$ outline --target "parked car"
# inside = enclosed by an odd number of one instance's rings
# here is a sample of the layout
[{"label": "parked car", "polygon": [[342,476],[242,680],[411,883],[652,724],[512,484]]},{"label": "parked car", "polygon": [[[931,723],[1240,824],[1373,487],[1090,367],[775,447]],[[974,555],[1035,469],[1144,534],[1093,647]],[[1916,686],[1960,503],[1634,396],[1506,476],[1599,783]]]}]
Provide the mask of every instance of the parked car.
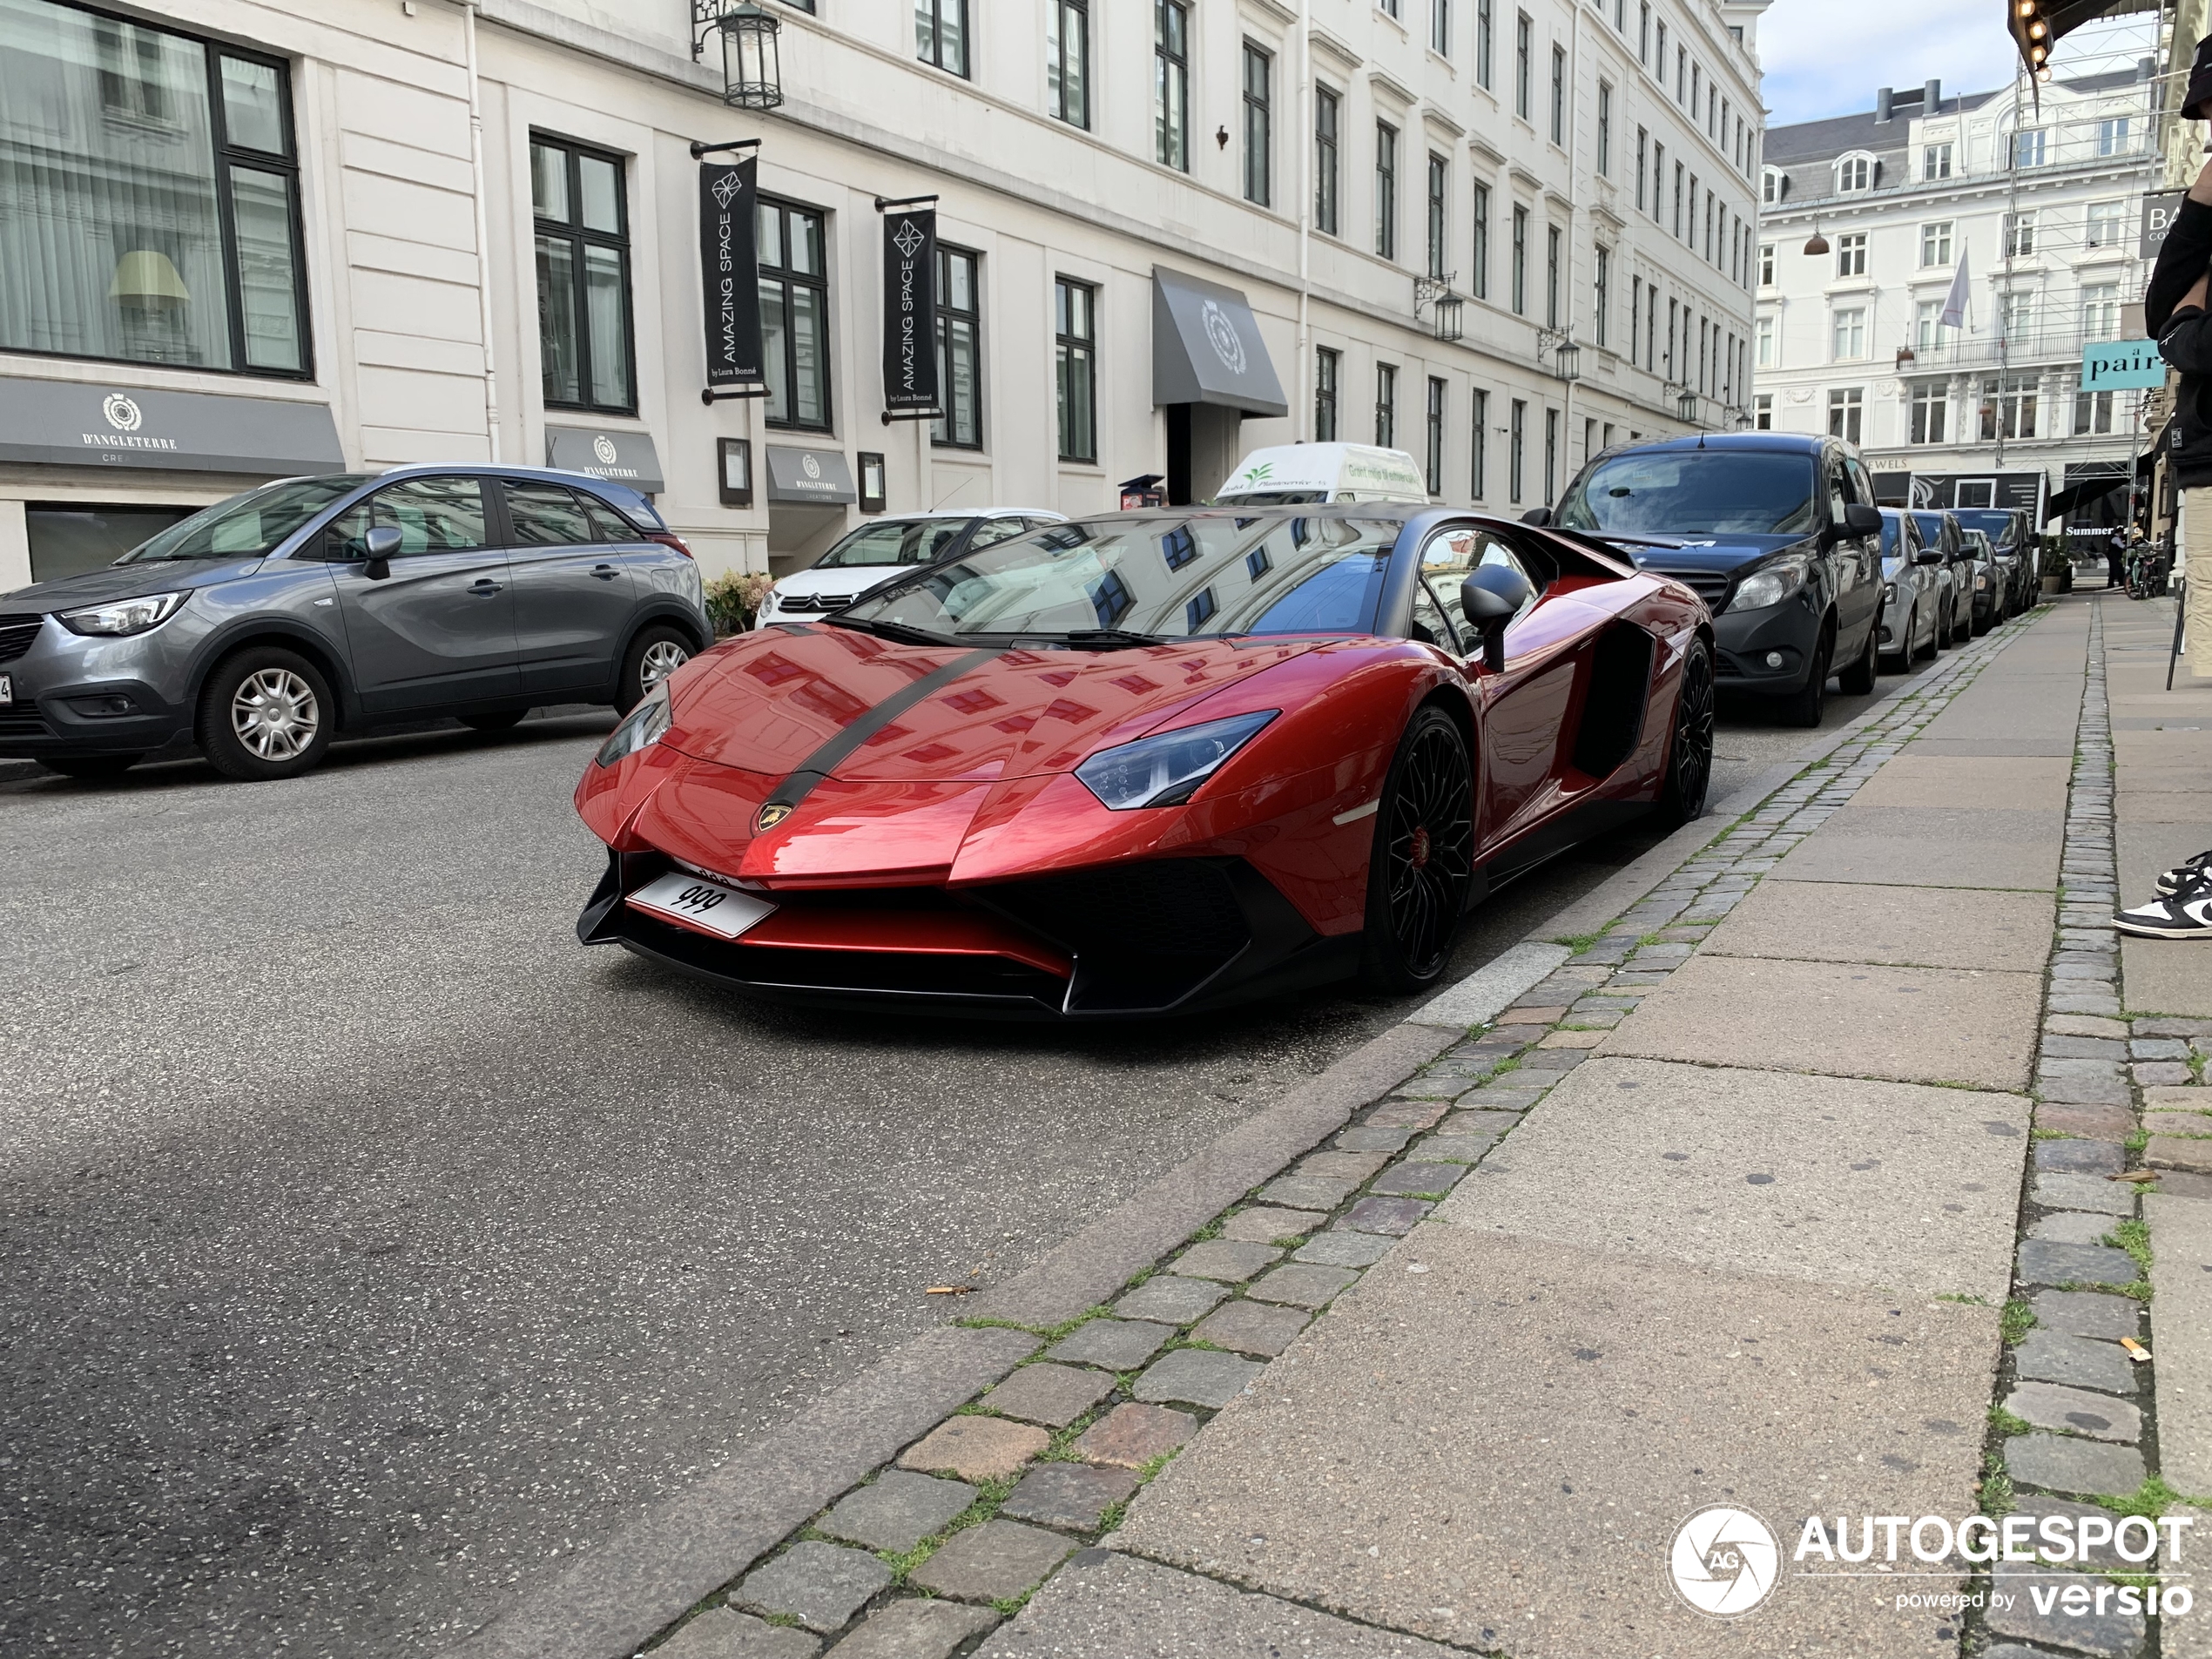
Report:
[{"label": "parked car", "polygon": [[756,628],[793,618],[811,618],[846,605],[867,590],[911,567],[937,563],[1051,523],[1063,522],[1065,515],[1044,509],[999,509],[979,512],[963,508],[871,519],[838,542],[807,569],[777,580],[755,617]]},{"label": "parked car", "polygon": [[1355,974],[1403,994],[1443,976],[1464,914],[1491,887],[1622,818],[1656,810],[1671,822],[1701,813],[1712,759],[1710,624],[1695,594],[1586,542],[1455,510],[1366,503],[1131,511],[1071,522],[903,575],[836,615],[728,642],[668,680],[615,730],[577,786],[577,808],[610,855],[577,932],[712,980],[806,1000],[1049,1018],[1110,1019],[1221,1007]]},{"label": "parked car", "polygon": [[1870,478],[1855,448],[1837,439],[1764,431],[1680,438],[1614,447],[1587,462],[1565,490],[1555,515],[1540,509],[1529,516],[1617,546],[1643,569],[1682,580],[1703,598],[1714,617],[1719,687],[1777,698],[1794,724],[1818,725],[1831,675],[1851,695],[1872,691],[1878,670],[1882,520]]},{"label": "parked car", "polygon": [[1946,646],[1966,642],[1971,634],[1974,587],[1974,561],[1955,515],[1947,509],[1911,509],[1925,546],[1942,553],[1943,617],[1940,643]]},{"label": "parked car", "polygon": [[229,499],[172,525],[108,567],[0,595],[0,755],[30,758],[70,777],[112,776],[181,735],[192,737],[217,771],[241,780],[293,777],[320,763],[334,732],[447,715],[485,731],[513,726],[536,704],[598,702],[625,711],[712,638],[691,553],[643,495],[598,478],[535,467],[411,466],[378,475],[341,474],[278,482]]},{"label": "parked car", "polygon": [[1944,600],[1941,552],[1923,546],[1913,515],[1899,509],[1881,509],[1884,586],[1880,640],[1882,655],[1894,662],[1896,671],[1905,671],[1923,657],[1934,658],[1940,645],[1939,617]]},{"label": "parked car", "polygon": [[2000,559],[1986,531],[1962,526],[1960,536],[1973,558],[1972,604],[1972,632],[1978,637],[2009,615],[2012,573]]},{"label": "parked car", "polygon": [[1962,527],[1979,529],[1987,534],[2007,577],[2006,597],[2002,616],[2021,613],[2037,602],[2040,575],[2031,515],[2022,509],[1952,509]]},{"label": "parked car", "polygon": [[1223,485],[1214,505],[1386,502],[1422,505],[1432,500],[1424,475],[1413,456],[1404,450],[1338,442],[1324,442],[1268,447],[1249,452]]}]

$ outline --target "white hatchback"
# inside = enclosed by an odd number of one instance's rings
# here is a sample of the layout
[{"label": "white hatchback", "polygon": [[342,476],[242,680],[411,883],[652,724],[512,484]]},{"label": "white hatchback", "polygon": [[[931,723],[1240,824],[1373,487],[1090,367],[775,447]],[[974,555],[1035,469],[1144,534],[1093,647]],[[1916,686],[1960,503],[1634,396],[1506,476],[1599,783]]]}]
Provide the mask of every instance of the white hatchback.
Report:
[{"label": "white hatchback", "polygon": [[810,619],[842,608],[868,590],[907,569],[937,563],[1065,520],[1065,515],[1046,509],[1001,509],[986,510],[954,509],[871,519],[840,541],[807,569],[778,579],[759,611],[755,627]]}]

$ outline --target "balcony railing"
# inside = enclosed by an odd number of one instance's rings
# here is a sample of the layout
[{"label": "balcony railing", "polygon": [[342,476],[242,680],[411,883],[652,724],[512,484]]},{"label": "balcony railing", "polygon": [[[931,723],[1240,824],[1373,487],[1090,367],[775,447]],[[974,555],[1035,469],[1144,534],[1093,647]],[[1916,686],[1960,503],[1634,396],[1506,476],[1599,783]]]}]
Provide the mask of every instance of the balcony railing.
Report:
[{"label": "balcony railing", "polygon": [[2023,370],[2050,365],[2078,362],[2086,345],[2120,339],[2118,325],[2084,329],[2080,325],[2034,329],[2001,340],[1994,334],[1950,338],[1928,346],[1914,346],[1914,361],[1899,364],[1896,372],[1903,376],[1925,375],[1959,370],[2004,368],[2009,370]]}]

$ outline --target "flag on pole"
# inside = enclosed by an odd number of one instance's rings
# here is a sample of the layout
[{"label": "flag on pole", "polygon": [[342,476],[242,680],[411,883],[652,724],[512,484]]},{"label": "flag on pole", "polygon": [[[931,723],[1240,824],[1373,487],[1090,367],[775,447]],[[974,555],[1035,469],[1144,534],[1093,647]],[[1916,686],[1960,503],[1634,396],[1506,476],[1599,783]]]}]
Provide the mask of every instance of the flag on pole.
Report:
[{"label": "flag on pole", "polygon": [[1959,262],[1939,320],[1939,326],[1956,328],[1966,327],[1970,288],[1966,250],[1962,247]]}]

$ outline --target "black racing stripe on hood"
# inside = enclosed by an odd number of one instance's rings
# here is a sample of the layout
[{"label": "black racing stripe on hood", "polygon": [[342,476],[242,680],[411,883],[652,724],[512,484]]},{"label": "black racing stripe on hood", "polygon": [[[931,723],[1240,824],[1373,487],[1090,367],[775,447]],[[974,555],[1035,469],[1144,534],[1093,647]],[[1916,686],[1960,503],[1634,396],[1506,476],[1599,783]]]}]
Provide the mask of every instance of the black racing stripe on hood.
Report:
[{"label": "black racing stripe on hood", "polygon": [[790,772],[762,805],[762,812],[772,806],[795,807],[840,765],[868,740],[916,704],[959,678],[1002,654],[1004,647],[976,650],[919,679],[868,711],[809,755],[801,766]]}]

